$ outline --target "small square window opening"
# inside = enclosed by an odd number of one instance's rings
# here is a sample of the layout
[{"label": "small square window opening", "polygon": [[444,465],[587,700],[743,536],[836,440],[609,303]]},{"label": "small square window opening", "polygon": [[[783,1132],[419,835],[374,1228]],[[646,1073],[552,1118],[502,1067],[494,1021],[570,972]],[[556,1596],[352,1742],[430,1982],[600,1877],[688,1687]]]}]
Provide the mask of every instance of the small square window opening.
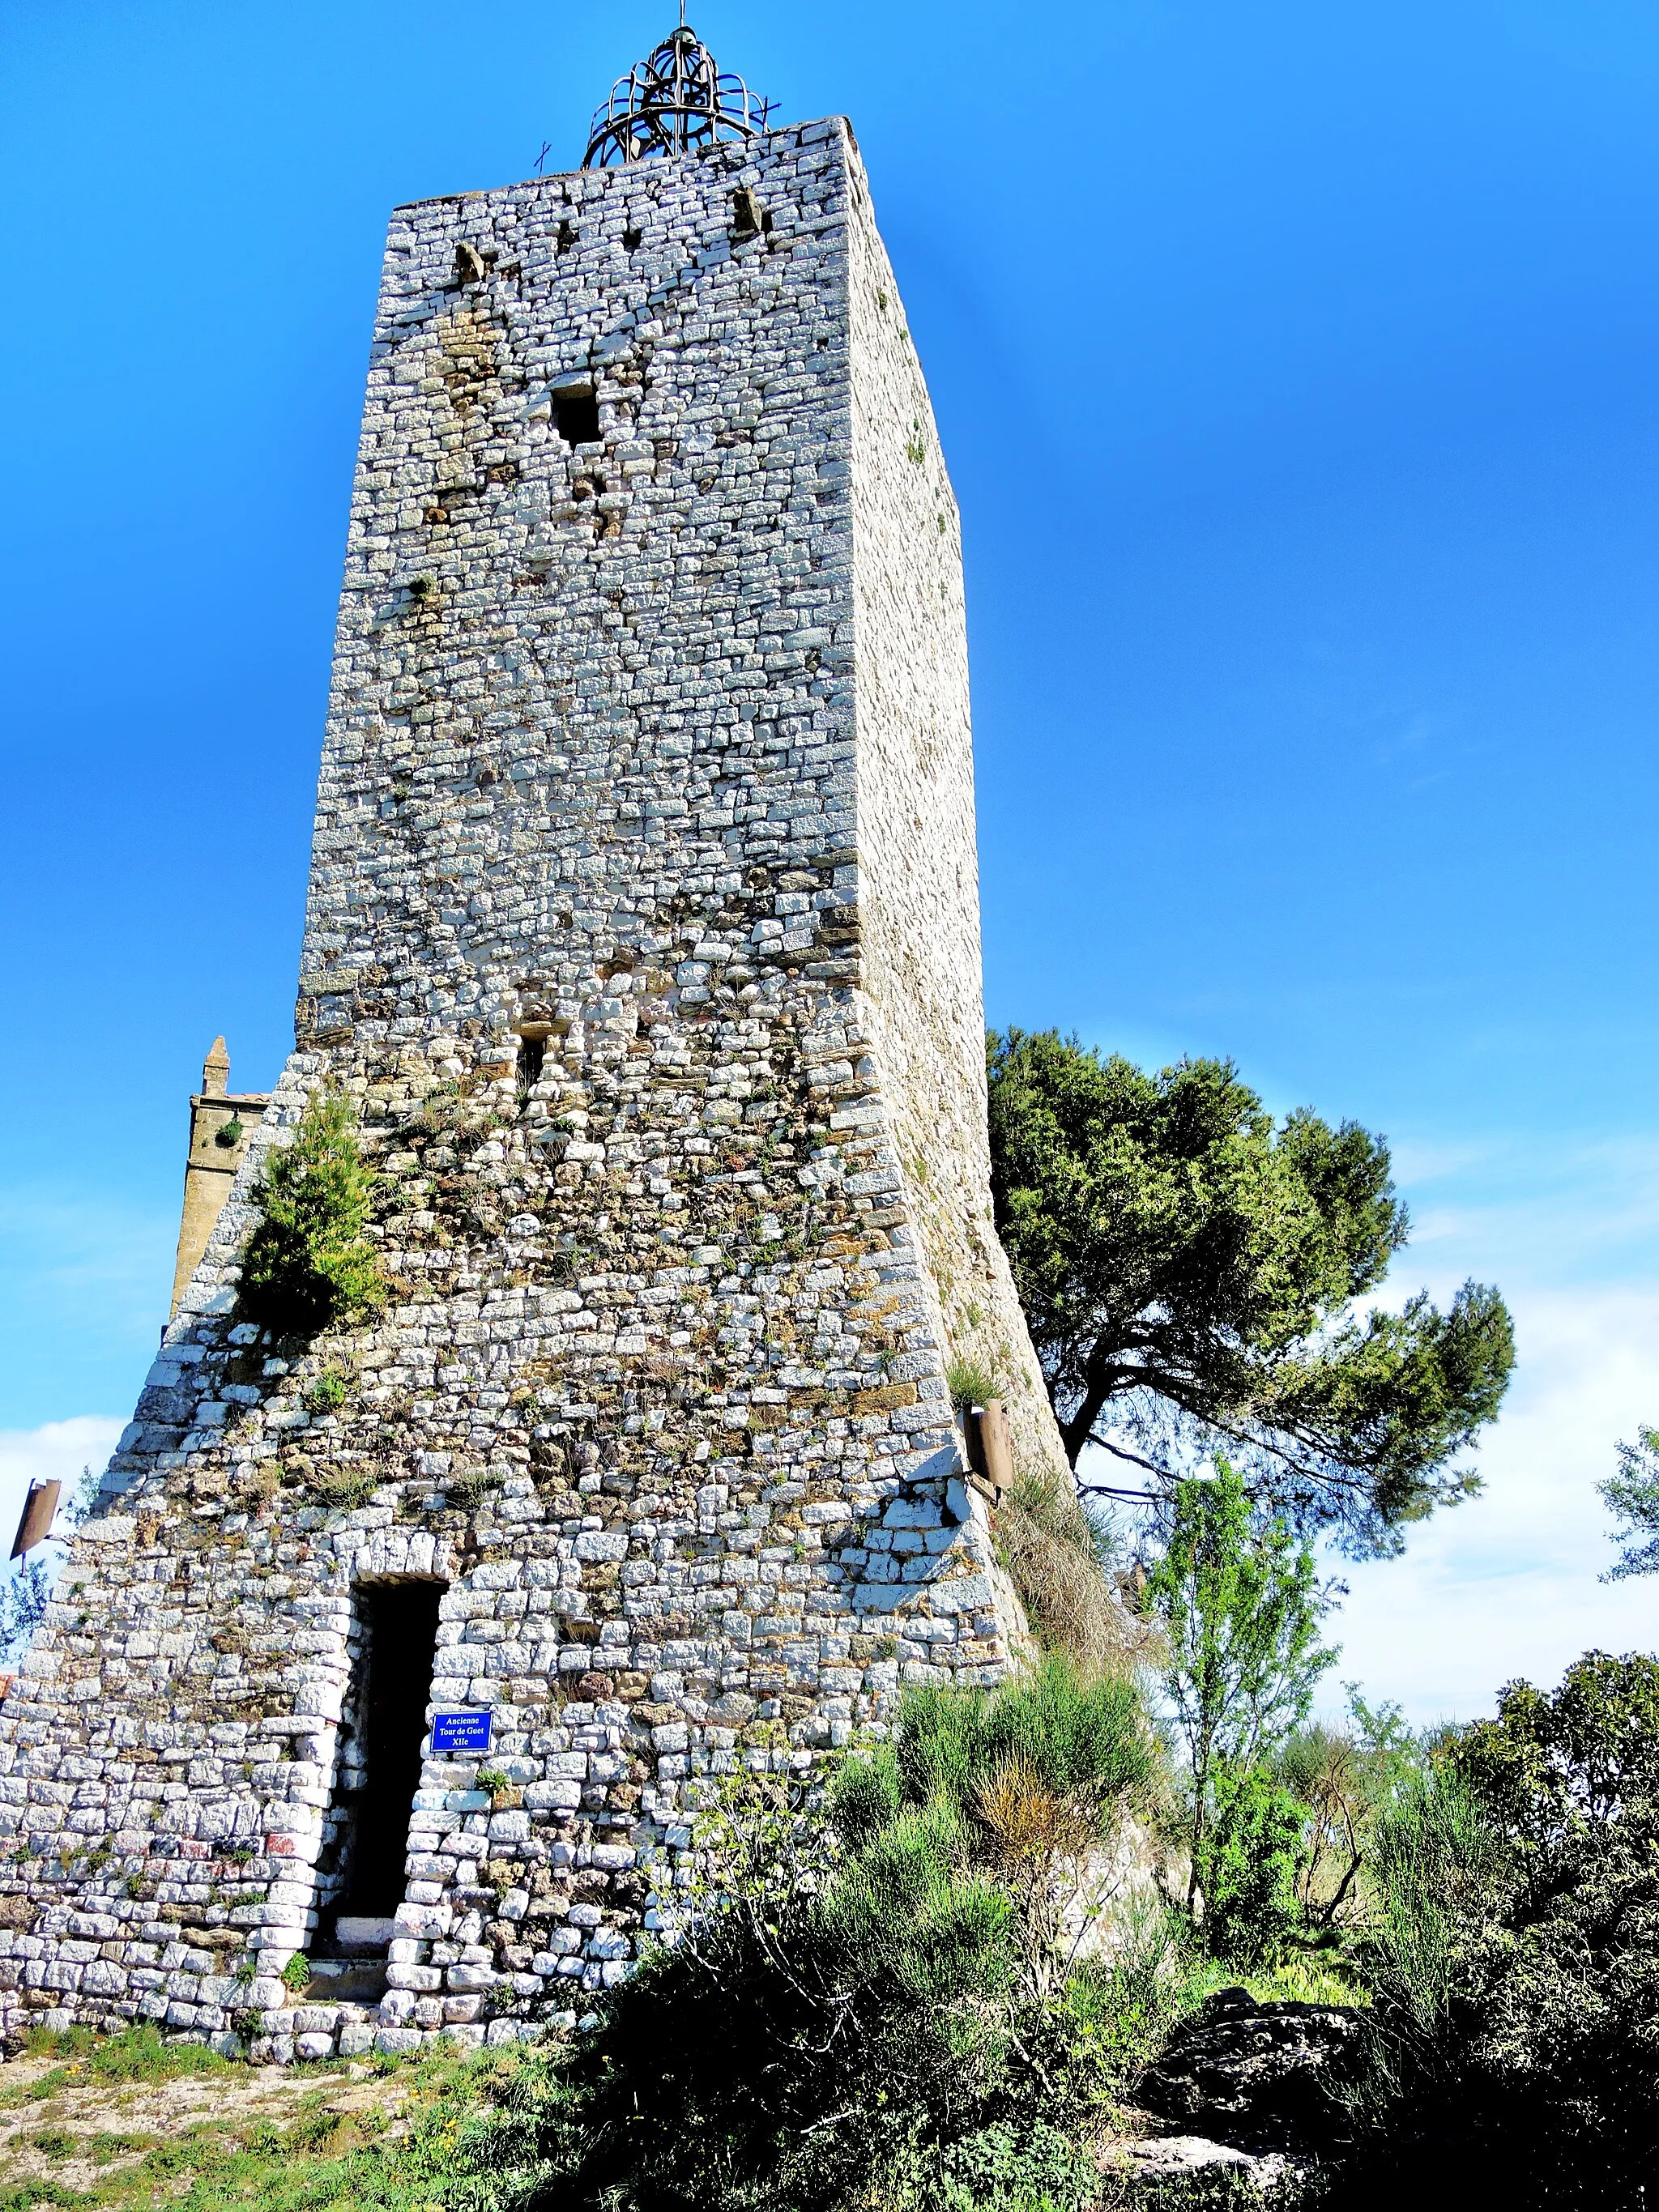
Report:
[{"label": "small square window opening", "polygon": [[601,435],[598,401],[592,389],[570,389],[553,393],[553,410],[556,427],[562,440],[572,446],[599,441]]}]

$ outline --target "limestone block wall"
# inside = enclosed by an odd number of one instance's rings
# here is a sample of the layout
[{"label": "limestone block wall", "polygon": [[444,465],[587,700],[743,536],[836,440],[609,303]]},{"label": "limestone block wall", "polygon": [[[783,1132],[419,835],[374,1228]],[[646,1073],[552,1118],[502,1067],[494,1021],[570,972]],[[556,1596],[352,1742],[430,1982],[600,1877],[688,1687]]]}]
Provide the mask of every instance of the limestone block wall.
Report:
[{"label": "limestone block wall", "polygon": [[966,626],[959,519],[922,374],[860,168],[848,178],[855,217],[848,232],[848,318],[857,373],[851,380],[854,629],[858,642],[856,779],[864,1004],[927,1285],[939,1301],[943,1341],[1002,1389],[1023,1466],[1069,1489],[1070,1472],[993,1218]]},{"label": "limestone block wall", "polygon": [[[419,204],[393,218],[371,359],[316,823],[295,1051],[0,1721],[0,1972],[5,2022],[153,2017],[280,2057],[535,2033],[574,2022],[673,1912],[698,1792],[740,1769],[797,1771],[884,1717],[905,1682],[994,1680],[1025,1642],[982,1501],[963,1480],[946,1364],[988,1347],[1023,1395],[1022,1449],[1060,1464],[988,1209],[967,675],[955,509],[850,132],[835,120],[684,158]],[[364,1588],[412,1577],[442,1585],[431,1708],[491,1713],[489,1755],[426,1755],[383,1995],[339,1999],[281,1976],[322,1934]],[[320,1083],[347,1092],[380,1178],[377,1231],[392,1299],[372,1324],[277,1341],[236,1316],[237,1267],[264,1162]]]}]

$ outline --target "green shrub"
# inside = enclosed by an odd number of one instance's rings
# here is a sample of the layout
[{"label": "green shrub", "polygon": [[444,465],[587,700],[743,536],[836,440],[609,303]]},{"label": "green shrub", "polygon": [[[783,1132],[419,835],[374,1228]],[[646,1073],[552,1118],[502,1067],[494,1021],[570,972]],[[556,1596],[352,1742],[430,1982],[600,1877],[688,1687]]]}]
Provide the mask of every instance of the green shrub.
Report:
[{"label": "green shrub", "polygon": [[[1090,2201],[1093,2164],[1039,2107],[1065,2076],[1069,2041],[1103,2020],[1108,1993],[1073,2007],[1058,1907],[1097,1844],[1110,1845],[1155,1771],[1155,1747],[1132,1684],[1115,1679],[1087,1686],[1060,1662],[994,1692],[915,1691],[903,1701],[892,1741],[846,1761],[820,1811],[784,1780],[761,1776],[727,1785],[698,1825],[699,1879],[689,1922],[605,2002],[600,2025],[567,2056],[528,2069],[516,2108],[491,2124],[491,2155],[522,2174],[540,2163],[540,2204],[566,2212],[623,2205],[665,2212],[728,2212],[765,2203],[800,2212],[919,2212],[939,2204],[1064,2212]],[[1079,2109],[1102,2091],[1109,2069],[1092,2061],[1079,2072]]]},{"label": "green shrub", "polygon": [[1300,1917],[1295,1883],[1303,1845],[1304,1814],[1302,1804],[1261,1765],[1218,1766],[1212,1775],[1211,1820],[1200,1839],[1197,1858],[1199,1885],[1205,1901],[1204,1935],[1212,1955],[1245,1971],[1275,1954]]},{"label": "green shrub", "polygon": [[1503,1692],[1498,1717],[1454,1737],[1378,1826],[1374,1874],[1378,1901],[1369,1960],[1373,1992],[1364,2076],[1355,2101],[1365,2169],[1397,2186],[1456,2185],[1504,2204],[1636,2211],[1659,2166],[1659,1661],[1593,1653],[1576,1663],[1553,1695],[1520,1681]]},{"label": "green shrub", "polygon": [[365,1232],[371,1218],[374,1178],[362,1158],[350,1103],[337,1091],[320,1090],[309,1099],[292,1142],[268,1154],[261,1188],[263,1217],[252,1234],[243,1258],[240,1305],[248,1317],[281,1334],[308,1334],[331,1323],[379,1310],[387,1294],[379,1260]]}]

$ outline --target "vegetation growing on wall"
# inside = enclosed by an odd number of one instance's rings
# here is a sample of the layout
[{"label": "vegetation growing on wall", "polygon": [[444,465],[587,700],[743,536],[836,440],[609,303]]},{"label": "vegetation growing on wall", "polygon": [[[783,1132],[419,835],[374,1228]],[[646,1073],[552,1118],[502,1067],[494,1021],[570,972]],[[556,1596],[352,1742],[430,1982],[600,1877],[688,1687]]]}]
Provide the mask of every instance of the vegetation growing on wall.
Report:
[{"label": "vegetation growing on wall", "polygon": [[1042,1650],[1067,1658],[1087,1680],[1134,1665],[1144,1642],[1118,1600],[1109,1577],[1112,1553],[1109,1530],[1089,1518],[1074,1492],[1025,1468],[998,1500],[994,1520],[998,1552],[1023,1604],[1030,1627]]},{"label": "vegetation growing on wall", "polygon": [[339,1091],[321,1089],[309,1099],[291,1143],[268,1153],[260,1193],[263,1212],[244,1253],[239,1306],[244,1314],[280,1335],[308,1334],[334,1323],[374,1312],[385,1304],[386,1290],[378,1255],[366,1232],[372,1217],[374,1180],[362,1158],[349,1101]]}]

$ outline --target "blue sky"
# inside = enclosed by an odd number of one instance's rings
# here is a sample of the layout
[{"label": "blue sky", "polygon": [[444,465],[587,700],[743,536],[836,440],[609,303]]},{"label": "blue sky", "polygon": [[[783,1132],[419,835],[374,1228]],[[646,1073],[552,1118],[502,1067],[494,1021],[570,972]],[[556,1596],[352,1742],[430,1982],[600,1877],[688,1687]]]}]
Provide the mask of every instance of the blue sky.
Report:
[{"label": "blue sky", "polygon": [[[1659,17],[1596,0],[1039,6],[709,0],[691,21],[788,118],[846,111],[858,131],[964,512],[979,756],[988,1009],[994,1021],[1066,1027],[1145,1059],[1224,1051],[1282,1108],[1304,1101],[1389,1133],[1419,1227],[1397,1287],[1495,1278],[1516,1306],[1522,1363],[1510,1410],[1484,1452],[1489,1494],[1353,1579],[1345,1668],[1424,1716],[1479,1710],[1508,1674],[1553,1673],[1588,1643],[1653,1644],[1659,1587],[1598,1585],[1605,1517],[1590,1486],[1638,1418],[1659,1419],[1654,816],[1659,769]],[[130,1407],[167,1309],[186,1097],[214,1034],[228,1034],[238,1088],[269,1083],[288,1044],[310,812],[362,380],[384,222],[393,204],[580,159],[588,109],[673,19],[666,0],[592,8],[344,0],[258,11],[162,0],[0,0],[10,331],[0,353],[9,526],[0,537],[0,1485],[98,1448]]]}]

